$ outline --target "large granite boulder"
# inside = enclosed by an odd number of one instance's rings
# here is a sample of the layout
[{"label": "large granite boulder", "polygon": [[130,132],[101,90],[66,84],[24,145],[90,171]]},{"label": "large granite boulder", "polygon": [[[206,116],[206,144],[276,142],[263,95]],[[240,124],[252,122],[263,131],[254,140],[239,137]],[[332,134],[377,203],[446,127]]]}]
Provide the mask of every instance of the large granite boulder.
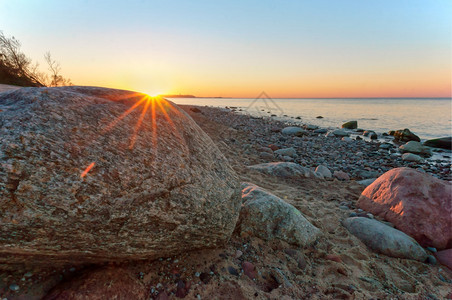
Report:
[{"label": "large granite boulder", "polygon": [[452,248],[452,184],[429,175],[410,168],[396,168],[385,173],[376,180],[363,191],[357,203],[357,206],[375,215],[381,216],[396,226],[396,228],[404,232],[415,239],[424,247],[430,246],[439,249]]},{"label": "large granite boulder", "polygon": [[253,184],[247,183],[242,183],[242,199],[243,203],[238,224],[239,231],[243,234],[256,236],[265,240],[273,240],[278,239],[302,247],[307,246],[314,242],[320,234],[320,230],[314,226],[293,206],[262,188]]},{"label": "large granite boulder", "polygon": [[427,146],[431,147],[447,149],[451,150],[452,148],[452,137],[442,137],[444,138],[431,139],[424,142],[424,145]]},{"label": "large granite boulder", "polygon": [[0,240],[0,263],[12,263],[28,261],[85,263],[162,257],[193,249],[219,246],[229,239],[238,218],[241,200],[238,178],[216,146],[188,115],[171,102],[128,91],[89,87],[66,87],[62,88],[26,88],[0,94]]},{"label": "large granite boulder", "polygon": [[404,142],[415,141],[420,142],[420,138],[415,134],[410,131],[410,130],[406,128],[407,129],[399,130],[395,131],[393,135],[395,140],[398,141]]},{"label": "large granite boulder", "polygon": [[404,258],[416,260],[423,262],[427,259],[427,254],[423,248],[412,238],[402,232],[376,220],[362,217],[352,217],[344,220],[343,225],[354,235],[358,238],[368,247],[373,251],[393,257]]}]

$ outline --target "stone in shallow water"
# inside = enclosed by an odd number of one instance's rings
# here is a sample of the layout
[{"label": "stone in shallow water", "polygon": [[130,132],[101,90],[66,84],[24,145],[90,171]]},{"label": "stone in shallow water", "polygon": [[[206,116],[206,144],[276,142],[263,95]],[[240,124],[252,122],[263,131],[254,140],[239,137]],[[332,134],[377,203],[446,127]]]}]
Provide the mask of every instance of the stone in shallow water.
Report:
[{"label": "stone in shallow water", "polygon": [[229,239],[238,217],[240,204],[240,189],[237,177],[225,158],[212,141],[187,114],[172,103],[161,98],[156,100],[134,92],[92,87],[65,87],[61,88],[26,88],[0,94],[1,123],[0,132],[0,206],[2,210],[0,217],[0,263],[30,262],[79,263],[128,260],[166,256],[191,249],[219,246]]},{"label": "stone in shallow water", "polygon": [[433,139],[425,141],[424,144],[426,146],[438,148],[449,149],[449,150],[452,149],[452,137],[442,137],[444,138]]},{"label": "stone in shallow water", "polygon": [[[399,130],[395,131],[393,135],[395,140],[404,142],[415,141],[420,142],[420,138],[409,130],[410,129],[405,129],[403,130]],[[391,131],[390,134],[391,136]]]},{"label": "stone in shallow water", "polygon": [[341,125],[342,128],[351,129],[357,129],[358,127],[358,122],[356,121],[349,121]]},{"label": "stone in shallow water", "polygon": [[338,130],[334,130],[332,133],[336,136],[339,137],[343,137],[348,136],[351,134],[346,131],[341,129],[336,129]]},{"label": "stone in shallow water", "polygon": [[428,256],[424,249],[412,238],[402,232],[384,224],[376,220],[362,217],[354,217],[343,220],[343,225],[354,235],[358,238],[368,247],[374,251],[393,257],[406,258],[417,260],[423,262],[427,259]]}]

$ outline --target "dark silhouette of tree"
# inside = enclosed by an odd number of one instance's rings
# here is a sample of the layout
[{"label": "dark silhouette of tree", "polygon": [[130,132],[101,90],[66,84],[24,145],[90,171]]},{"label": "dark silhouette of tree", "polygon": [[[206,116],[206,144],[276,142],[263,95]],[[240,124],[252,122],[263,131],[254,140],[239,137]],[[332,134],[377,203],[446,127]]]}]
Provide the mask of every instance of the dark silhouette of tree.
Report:
[{"label": "dark silhouette of tree", "polygon": [[71,85],[70,80],[63,77],[60,73],[61,69],[60,64],[51,58],[50,52],[47,52],[44,57],[49,67],[51,74],[49,76],[44,73],[39,71],[39,63],[34,63],[20,50],[21,43],[14,37],[7,38],[1,30],[0,33],[0,83],[14,84],[24,86],[52,86]]},{"label": "dark silhouette of tree", "polygon": [[50,52],[47,52],[44,56],[49,68],[50,73],[51,71],[50,77],[50,81],[48,85],[49,86],[59,86],[72,85],[71,81],[70,80],[63,77],[60,73],[61,70],[60,63],[52,59]]}]

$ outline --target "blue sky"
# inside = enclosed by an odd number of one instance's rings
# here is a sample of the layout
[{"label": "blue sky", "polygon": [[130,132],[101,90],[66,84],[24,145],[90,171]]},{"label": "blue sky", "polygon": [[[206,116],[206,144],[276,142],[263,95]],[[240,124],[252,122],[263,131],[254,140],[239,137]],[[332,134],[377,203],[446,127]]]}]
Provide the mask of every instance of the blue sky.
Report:
[{"label": "blue sky", "polygon": [[152,93],[159,92],[190,93],[202,96],[212,95],[253,96],[264,89],[275,96],[446,96],[450,95],[452,56],[452,1],[165,1],[12,1],[0,0],[0,29],[7,35],[13,35],[22,42],[24,52],[37,61],[42,61],[43,54],[50,50],[54,58],[60,61],[65,74],[76,84],[108,86],[138,90]]}]

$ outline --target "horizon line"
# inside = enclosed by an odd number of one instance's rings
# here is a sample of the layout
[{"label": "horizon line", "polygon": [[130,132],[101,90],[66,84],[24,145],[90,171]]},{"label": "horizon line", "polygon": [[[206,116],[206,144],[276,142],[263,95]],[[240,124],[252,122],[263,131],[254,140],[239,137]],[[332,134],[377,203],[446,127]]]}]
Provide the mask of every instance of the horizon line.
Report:
[{"label": "horizon line", "polygon": [[382,97],[270,97],[266,98],[262,97],[259,98],[255,97],[240,97],[218,96],[199,96],[189,95],[193,97],[169,97],[175,95],[165,95],[163,94],[158,96],[173,98],[205,98],[228,99],[452,99],[452,96],[444,97],[392,97],[388,96]]}]

